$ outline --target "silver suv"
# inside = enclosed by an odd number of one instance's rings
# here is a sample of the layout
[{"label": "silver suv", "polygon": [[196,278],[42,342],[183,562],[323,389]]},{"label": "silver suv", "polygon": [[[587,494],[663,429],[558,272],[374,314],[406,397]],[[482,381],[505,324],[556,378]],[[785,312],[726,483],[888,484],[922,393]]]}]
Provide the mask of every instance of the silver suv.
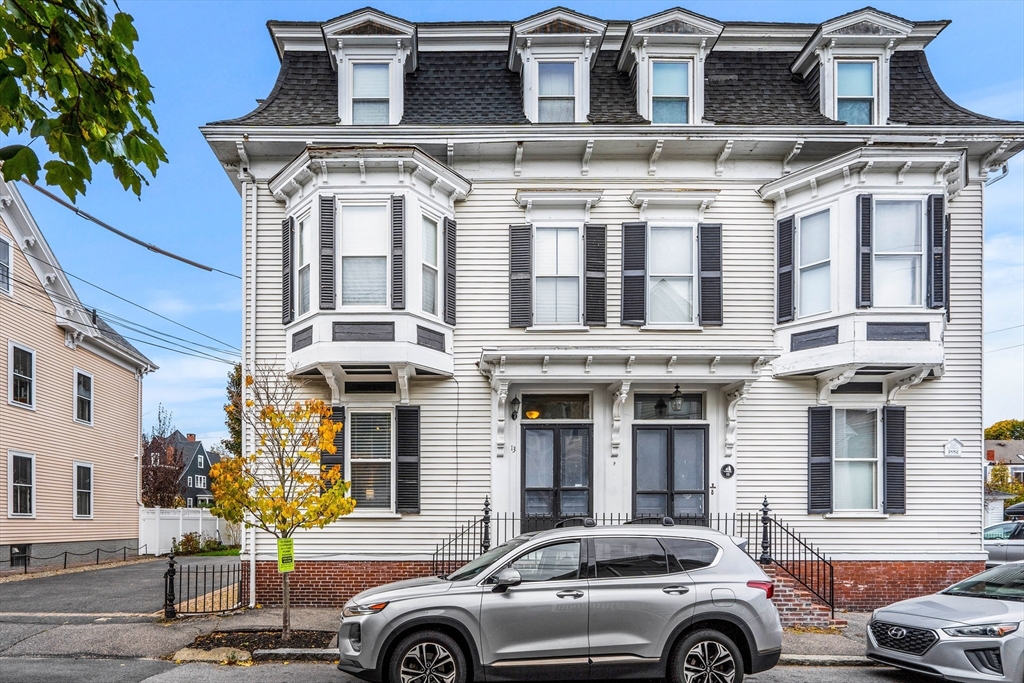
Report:
[{"label": "silver suv", "polygon": [[360,593],[345,605],[339,631],[339,669],[368,680],[395,683],[463,683],[467,681],[576,680],[611,678],[668,678],[675,683],[740,683],[744,674],[773,668],[781,654],[782,631],[778,613],[771,601],[773,585],[768,577],[728,535],[698,527],[639,525],[565,528],[522,535],[487,552],[449,576],[406,580]]}]

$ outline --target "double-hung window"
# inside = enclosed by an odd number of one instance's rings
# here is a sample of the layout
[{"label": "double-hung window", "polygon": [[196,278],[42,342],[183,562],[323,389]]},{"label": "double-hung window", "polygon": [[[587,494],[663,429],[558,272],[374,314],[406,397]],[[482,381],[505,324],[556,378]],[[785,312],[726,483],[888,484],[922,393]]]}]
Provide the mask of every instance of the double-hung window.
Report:
[{"label": "double-hung window", "polygon": [[11,294],[13,290],[12,283],[12,256],[13,252],[11,244],[6,238],[0,236],[0,292],[7,294]]},{"label": "double-hung window", "polygon": [[79,518],[91,518],[93,514],[93,465],[89,463],[74,462],[75,480],[75,510],[74,517]]},{"label": "double-hung window", "polygon": [[201,468],[205,467],[204,466],[204,458],[202,454],[197,454],[198,460],[198,466]]},{"label": "double-hung window", "polygon": [[879,418],[877,409],[837,409],[833,411],[833,433],[834,437],[833,454],[833,505],[835,510],[874,510],[878,509],[879,437]]},{"label": "double-hung window", "polygon": [[577,325],[581,323],[580,310],[581,283],[580,278],[580,257],[581,243],[579,227],[540,227],[536,229],[535,252],[535,285],[536,299],[534,320],[538,324],[562,324]]},{"label": "double-hung window", "polygon": [[836,61],[836,119],[852,125],[872,125],[875,121],[875,63],[871,61]]},{"label": "double-hung window", "polygon": [[888,201],[876,200],[875,205],[875,221],[873,253],[873,288],[876,306],[918,306],[922,304],[923,258],[923,206],[921,201]]},{"label": "double-hung window", "polygon": [[438,222],[426,216],[422,216],[422,249],[423,253],[422,276],[422,311],[432,315],[439,315],[438,304],[438,273],[440,260],[439,253],[439,229]]},{"label": "double-hung window", "polygon": [[311,288],[312,230],[309,224],[309,216],[300,219],[296,230],[297,256],[297,315],[301,316],[309,312],[310,308]]},{"label": "double-hung window", "polygon": [[10,365],[9,384],[9,403],[29,408],[35,408],[35,352],[31,349],[9,341],[9,361]]},{"label": "double-hung window", "polygon": [[346,426],[349,442],[351,485],[350,495],[357,501],[357,509],[392,510],[393,432],[392,412],[365,412],[353,410],[350,414]]},{"label": "double-hung window", "polygon": [[340,207],[341,219],[340,237],[342,296],[342,305],[369,305],[382,306],[387,304],[387,268],[389,245],[388,209],[385,204],[371,205],[346,204]]},{"label": "double-hung window", "polygon": [[354,63],[352,67],[352,124],[359,125],[390,124],[389,74],[390,65],[386,63]]},{"label": "double-hung window", "polygon": [[575,62],[551,62],[538,62],[538,121],[542,123],[570,123],[575,121]]},{"label": "double-hung window", "polygon": [[33,516],[35,512],[34,504],[35,500],[34,489],[35,468],[33,455],[25,453],[9,452],[9,473],[10,491],[9,516]]},{"label": "double-hung window", "polygon": [[798,233],[797,265],[798,271],[797,310],[800,317],[831,311],[831,293],[830,210],[824,210],[798,219]]},{"label": "double-hung window", "polygon": [[656,124],[689,124],[690,80],[690,63],[685,61],[654,61],[652,65],[651,110],[652,122]]},{"label": "double-hung window", "polygon": [[193,477],[188,475],[187,480],[187,487],[192,489],[193,485]]},{"label": "double-hung window", "polygon": [[689,324],[694,322],[694,227],[663,227],[651,226],[649,237],[648,260],[648,324]]},{"label": "double-hung window", "polygon": [[91,425],[93,421],[93,375],[75,369],[75,420],[79,422]]}]

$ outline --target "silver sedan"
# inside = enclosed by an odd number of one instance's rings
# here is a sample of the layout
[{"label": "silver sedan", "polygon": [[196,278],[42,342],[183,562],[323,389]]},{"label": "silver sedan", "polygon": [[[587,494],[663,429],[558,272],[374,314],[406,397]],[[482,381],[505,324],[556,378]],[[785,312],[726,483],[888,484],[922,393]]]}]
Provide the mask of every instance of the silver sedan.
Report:
[{"label": "silver sedan", "polygon": [[986,566],[992,566],[1010,562],[1024,560],[1024,521],[1007,521],[985,528],[983,536],[985,549],[989,554]]},{"label": "silver sedan", "polygon": [[1020,683],[1024,678],[1024,563],[1016,562],[996,567],[956,584],[942,592],[896,603],[875,611],[868,626],[866,654],[870,659],[904,669],[964,683],[985,682]]}]

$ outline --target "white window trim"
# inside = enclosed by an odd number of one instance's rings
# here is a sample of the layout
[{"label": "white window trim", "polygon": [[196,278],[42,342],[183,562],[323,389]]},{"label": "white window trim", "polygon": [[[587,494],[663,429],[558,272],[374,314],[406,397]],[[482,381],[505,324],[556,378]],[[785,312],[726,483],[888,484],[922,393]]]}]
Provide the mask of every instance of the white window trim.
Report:
[{"label": "white window trim", "polygon": [[833,47],[825,46],[818,51],[819,77],[819,100],[821,113],[827,117],[837,121],[837,95],[838,89],[837,62],[859,62],[870,61],[874,63],[874,117],[872,127],[888,125],[890,102],[889,50],[881,46],[841,47]]},{"label": "white window trim", "polygon": [[[537,249],[537,229],[567,229],[571,228],[577,230],[578,266],[577,278],[579,283],[578,290],[578,319],[572,322],[562,323],[535,323],[527,331],[589,331],[589,327],[584,324],[585,306],[585,244],[584,233],[585,223],[563,220],[541,220],[533,225],[533,232],[531,249]],[[537,321],[537,307],[538,303],[537,284],[536,251],[530,254],[533,265],[531,276],[533,311],[533,320]],[[570,276],[539,276],[543,277],[572,277]]]},{"label": "white window trim", "polygon": [[881,119],[880,92],[880,73],[879,60],[872,58],[837,57],[833,62],[833,92],[832,96],[833,118],[838,120],[838,105],[840,99],[864,99],[863,97],[853,98],[841,98],[838,94],[838,72],[840,63],[869,63],[872,67],[872,121],[870,125],[878,125]]},{"label": "white window trim", "polygon": [[[675,221],[662,219],[647,222],[645,264],[645,299],[646,303],[645,322],[641,330],[698,330],[702,328],[699,322],[699,254],[698,231],[697,223],[686,220]],[[651,232],[652,228],[689,228],[691,232],[691,251],[692,257],[691,270],[692,290],[691,313],[691,321],[678,323],[650,323],[650,287],[651,275],[650,260]]]},{"label": "white window trim", "polygon": [[201,468],[205,467],[204,462],[205,462],[204,457],[200,452],[197,456],[198,462],[198,466]]},{"label": "white window trim", "polygon": [[[872,232],[871,262],[872,268],[872,292],[876,291],[876,284],[874,279],[877,273],[876,262],[878,252],[875,247],[875,236],[877,232],[877,213],[876,206],[878,202],[890,202],[919,203],[921,220],[918,227],[921,247],[921,251],[916,253],[920,256],[920,266],[918,276],[919,303],[889,306],[873,303],[871,308],[889,311],[919,311],[927,308],[927,277],[929,266],[927,256],[929,237],[927,229],[927,197],[921,196],[891,195],[881,194],[872,196],[872,213],[874,228]],[[913,255],[913,252],[883,252],[881,256],[896,255]]]},{"label": "white window trim", "polygon": [[[335,196],[335,215],[336,219],[335,240],[335,286],[337,310],[343,312],[383,312],[392,313],[391,304],[391,294],[392,261],[390,248],[386,248],[383,257],[385,261],[385,274],[384,278],[385,300],[383,304],[344,304],[343,271],[343,261],[345,257],[344,246],[342,239],[343,232],[342,228],[343,214],[345,206],[383,206],[387,213],[390,207],[390,196],[385,197],[356,200]],[[386,214],[385,226],[386,246],[391,244],[390,214]]]},{"label": "white window trim", "polygon": [[[444,284],[443,280],[446,261],[444,216],[428,210],[421,210],[421,216],[419,240],[419,249],[421,269],[419,274],[420,280],[420,290],[419,294],[420,312],[424,315],[434,320],[443,321],[444,317],[444,298],[443,294]],[[436,235],[437,265],[432,267],[423,260],[423,232],[422,219],[428,219],[436,224],[437,231]],[[435,289],[436,305],[436,314],[424,310],[422,305],[423,293],[423,267],[431,268],[435,270],[437,276]]]},{"label": "white window trim", "polygon": [[[95,472],[93,463],[81,461],[73,461],[72,471],[73,479],[72,484],[73,498],[72,503],[73,519],[92,519],[94,515],[95,480],[94,476]],[[77,498],[79,493],[77,476],[79,467],[84,467],[90,469],[89,510],[89,515],[80,515],[78,512]]]},{"label": "white window trim", "polygon": [[[341,125],[353,125],[353,64],[389,64],[389,126],[401,123],[404,109],[404,84],[406,52],[404,48],[395,44],[391,46],[366,46],[361,48],[345,47],[340,51],[335,51],[335,58],[338,64],[339,91],[339,117]],[[400,43],[402,38],[395,36]]]},{"label": "white window trim", "polygon": [[186,487],[189,488],[194,488],[193,485],[193,476],[189,475],[187,478]]},{"label": "white window trim", "polygon": [[[837,295],[835,282],[837,263],[835,247],[837,241],[838,223],[838,205],[832,203],[816,207],[794,215],[793,258],[793,273],[794,321],[803,321],[830,316],[837,310]],[[805,315],[800,315],[800,286],[801,272],[805,267],[800,261],[800,241],[802,237],[801,223],[803,219],[827,211],[829,212],[829,257],[827,261],[829,265],[829,306],[827,310]],[[819,261],[806,266],[820,265],[826,261]]]},{"label": "white window trim", "polygon": [[194,507],[193,502],[193,498],[189,497],[186,502],[187,508],[191,509],[192,508]]},{"label": "white window trim", "polygon": [[[36,351],[30,347],[12,340],[8,340],[8,403],[13,406],[28,410],[36,410],[37,389],[38,379],[36,357]],[[28,405],[15,401],[13,388],[14,382],[14,367],[13,352],[15,348],[32,353],[32,368],[31,401]]]},{"label": "white window trim", "polygon": [[[313,316],[319,309],[315,304],[318,300],[316,295],[319,289],[316,269],[319,259],[314,257],[319,250],[319,242],[318,231],[311,221],[312,213],[308,210],[295,219],[292,238],[294,261],[293,265],[295,322]],[[306,229],[310,231],[310,247],[308,257],[309,278],[310,284],[309,310],[299,314],[301,293],[299,276],[302,266],[299,258],[300,240],[300,226],[301,222],[306,222]]]},{"label": "white window trim", "polygon": [[[32,519],[36,518],[36,512],[38,505],[36,479],[36,459],[35,454],[12,449],[8,450],[7,467],[7,491],[8,505],[7,514],[8,518],[19,519]],[[15,456],[27,458],[31,460],[31,514],[19,513],[13,512],[13,502],[14,498],[13,493],[14,488],[13,477],[13,461]]]},{"label": "white window trim", "polygon": [[0,233],[0,240],[8,245],[8,250],[10,261],[8,265],[8,282],[7,289],[0,288],[0,293],[2,293],[13,298],[14,292],[14,243],[3,235]]},{"label": "white window trim", "polygon": [[[95,420],[95,380],[93,374],[75,367],[73,370],[73,419],[76,423],[92,427]],[[78,416],[78,401],[79,397],[77,393],[78,379],[79,375],[87,376],[90,380],[91,395],[89,400],[90,406],[90,421],[81,420]]]},{"label": "white window trim", "polygon": [[[639,112],[655,125],[663,126],[688,126],[697,123],[695,97],[695,78],[697,59],[690,57],[651,56],[647,61],[647,85],[646,89],[647,101],[647,112]],[[688,63],[688,72],[687,123],[653,123],[653,106],[654,102],[653,85],[654,78],[653,74],[655,62],[676,63]]]},{"label": "white window trim", "polygon": [[[401,517],[396,511],[397,482],[396,478],[397,470],[396,445],[395,412],[393,404],[362,404],[356,407],[350,404],[347,408],[347,421],[351,423],[351,415],[359,413],[382,414],[386,413],[390,415],[391,431],[390,456],[388,460],[390,464],[390,508],[369,508],[362,510],[357,506],[348,517]],[[351,483],[353,472],[351,439],[353,429],[345,428],[345,448],[346,472]],[[384,462],[384,459],[356,459],[356,462]],[[352,497],[351,485],[347,496]]]},{"label": "white window trim", "polygon": [[581,45],[577,48],[564,46],[556,47],[544,47],[536,46],[528,48],[529,58],[524,64],[522,72],[523,76],[524,102],[525,114],[532,123],[539,123],[539,62],[572,62],[574,66],[574,82],[575,114],[573,122],[551,123],[546,125],[570,125],[570,123],[586,123],[590,108],[590,68],[589,49]]},{"label": "white window trim", "polygon": [[[883,471],[884,461],[883,452],[884,448],[881,409],[877,404],[868,404],[861,402],[848,403],[834,402],[832,414],[832,442],[831,446],[832,454],[831,462],[832,474],[832,496],[835,501],[836,466],[836,410],[873,411],[875,415],[875,457],[873,461],[875,465],[875,498],[876,506],[872,508],[838,508],[833,505],[833,512],[828,514],[838,517],[875,517],[879,515],[888,516],[883,513],[884,477]],[[869,462],[863,459],[842,459],[848,461]]]}]

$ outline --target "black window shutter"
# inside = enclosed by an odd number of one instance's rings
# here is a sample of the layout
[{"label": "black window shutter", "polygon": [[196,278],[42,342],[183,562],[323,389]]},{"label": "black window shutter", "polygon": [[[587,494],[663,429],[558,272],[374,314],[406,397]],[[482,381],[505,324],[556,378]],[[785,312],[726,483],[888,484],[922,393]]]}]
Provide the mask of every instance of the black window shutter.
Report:
[{"label": "black window shutter", "polygon": [[391,199],[391,258],[392,262],[391,281],[391,308],[395,310],[405,309],[405,206],[404,195],[394,195]]},{"label": "black window shutter", "polygon": [[584,323],[589,326],[606,326],[607,279],[606,274],[606,243],[607,225],[586,224],[585,229],[585,306]]},{"label": "black window shutter", "polygon": [[808,408],[808,514],[822,514],[832,512],[832,408],[828,406],[817,406]]},{"label": "black window shutter", "polygon": [[950,281],[950,264],[951,242],[952,237],[951,230],[951,216],[946,213],[945,220],[945,231],[946,235],[944,244],[945,250],[944,260],[945,268],[945,276],[946,308],[946,319],[948,323],[951,318],[951,304]]},{"label": "black window shutter", "polygon": [[344,406],[332,406],[331,422],[342,424],[342,428],[336,434],[333,441],[336,450],[334,454],[331,454],[327,451],[321,451],[321,470],[325,471],[329,470],[336,465],[339,466],[342,481],[345,480],[345,461],[344,432],[345,410]]},{"label": "black window shutter", "polygon": [[777,323],[784,323],[794,320],[795,309],[794,292],[794,217],[788,217],[778,221],[777,226]]},{"label": "black window shutter", "polygon": [[286,325],[293,321],[295,312],[292,282],[293,260],[293,243],[294,219],[286,218],[282,223],[282,323]]},{"label": "black window shutter", "polygon": [[946,304],[947,299],[946,284],[946,272],[947,268],[945,243],[947,238],[946,231],[945,198],[942,194],[928,196],[928,232],[929,248],[927,252],[929,260],[928,301],[928,308],[943,308]]},{"label": "black window shutter", "polygon": [[857,238],[858,242],[857,257],[857,292],[856,303],[858,308],[868,308],[872,306],[872,254],[873,206],[872,195],[857,195]]},{"label": "black window shutter", "polygon": [[321,196],[319,210],[320,230],[320,260],[319,264],[320,282],[320,310],[334,310],[336,306],[336,258],[335,254],[336,212],[335,198],[331,196]]},{"label": "black window shutter", "polygon": [[510,225],[510,242],[509,327],[514,328],[525,328],[532,325],[533,316],[532,287],[532,224]]},{"label": "black window shutter", "polygon": [[699,265],[699,296],[700,300],[699,321],[702,326],[719,326],[724,324],[722,261],[722,224],[700,223],[698,227]]},{"label": "black window shutter", "polygon": [[622,280],[621,321],[623,325],[643,326],[646,321],[646,246],[647,222],[622,223]]},{"label": "black window shutter", "polygon": [[444,221],[444,322],[452,326],[456,325],[456,315],[457,279],[456,272],[457,250],[457,226],[456,221],[446,217]]},{"label": "black window shutter", "polygon": [[885,406],[883,410],[883,429],[884,487],[883,512],[889,514],[904,514],[906,510],[906,408],[899,406]]},{"label": "black window shutter", "polygon": [[395,406],[396,434],[396,511],[400,513],[420,513],[420,406]]}]

